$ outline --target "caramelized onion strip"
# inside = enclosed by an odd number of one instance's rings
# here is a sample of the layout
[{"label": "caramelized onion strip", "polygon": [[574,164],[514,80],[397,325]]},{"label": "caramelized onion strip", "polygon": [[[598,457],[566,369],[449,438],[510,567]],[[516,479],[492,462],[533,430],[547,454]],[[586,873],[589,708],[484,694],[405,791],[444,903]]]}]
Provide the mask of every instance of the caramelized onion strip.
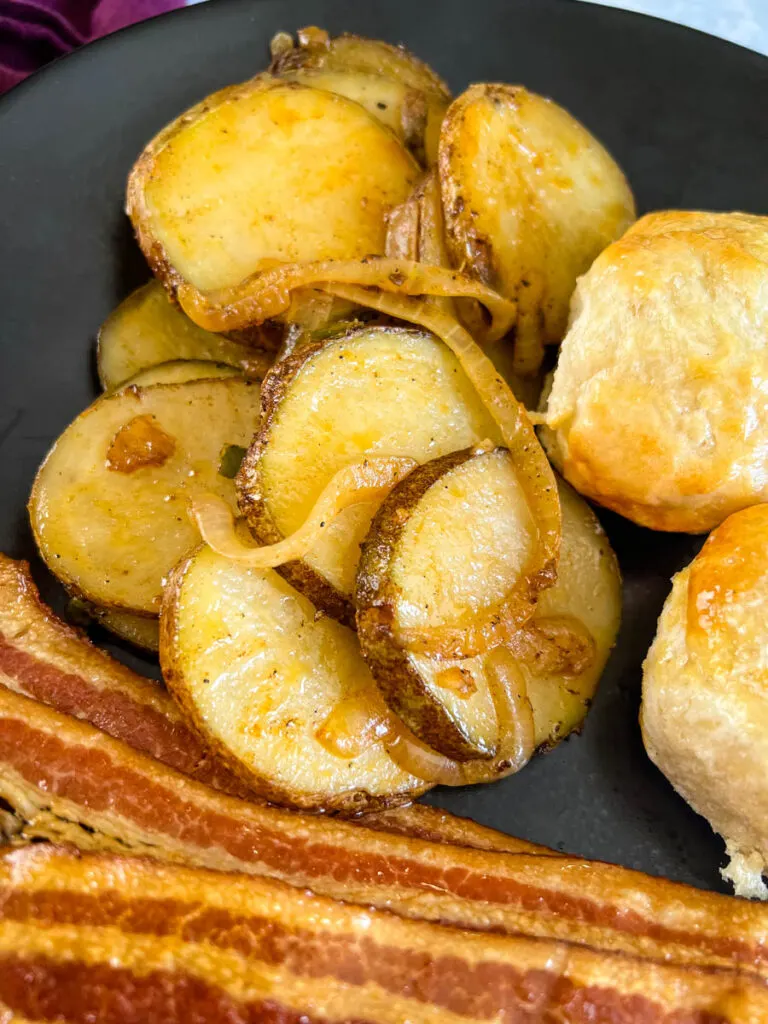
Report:
[{"label": "caramelized onion strip", "polygon": [[[183,281],[178,287],[177,298],[184,312],[198,325],[213,332],[231,331],[259,324],[283,314],[290,306],[292,294],[296,289],[334,284],[370,288],[401,297],[424,296],[477,299],[488,312],[491,324],[483,327],[483,342],[495,341],[507,334],[517,317],[516,305],[490,288],[460,272],[407,259],[372,256],[361,260],[328,260],[301,264],[263,265],[257,272],[236,286],[205,294]],[[367,297],[360,304],[370,307]]]},{"label": "caramelized onion strip", "polygon": [[511,650],[504,646],[499,646],[489,653],[484,665],[497,720],[498,742],[495,777],[519,771],[531,758],[535,749],[533,711],[528,697],[526,679]]},{"label": "caramelized onion strip", "polygon": [[[445,225],[439,176],[435,168],[425,175],[416,192],[419,204],[418,231],[418,258],[420,262],[446,267],[451,265],[445,241]],[[452,299],[438,298],[430,298],[428,302],[451,316],[457,311],[460,320],[473,337],[488,342],[485,331],[485,319],[482,307],[474,298],[458,298],[455,304]]]},{"label": "caramelized onion strip", "polygon": [[419,259],[419,203],[417,195],[413,194],[402,203],[392,208],[387,217],[387,231],[385,249],[386,257],[393,259],[415,260]]},{"label": "caramelized onion strip", "polygon": [[511,638],[507,645],[517,661],[524,664],[534,676],[550,675],[555,674],[574,677],[582,674],[593,663],[595,655],[595,642],[593,636],[581,620],[572,616],[552,616],[533,619]]},{"label": "caramelized onion strip", "polygon": [[316,733],[316,739],[333,755],[348,759],[357,757],[376,742],[383,742],[388,755],[400,769],[426,783],[453,787],[492,781],[518,771],[529,761],[535,750],[533,713],[527,694],[525,678],[511,651],[504,647],[497,647],[489,655],[484,664],[497,721],[498,738],[496,753],[492,760],[478,759],[466,762],[458,762],[438,752],[417,738],[387,706],[378,692],[373,690],[339,702]]},{"label": "caramelized onion strip", "polygon": [[290,305],[285,314],[285,319],[287,323],[296,325],[309,332],[323,328],[330,322],[334,304],[334,298],[326,292],[320,292],[314,289],[300,289],[292,293]]},{"label": "caramelized onion strip", "polygon": [[509,641],[533,614],[539,592],[553,585],[557,577],[561,530],[560,504],[553,472],[526,413],[492,363],[465,329],[450,315],[427,301],[336,285],[327,285],[327,289],[337,295],[369,306],[389,315],[421,325],[445,342],[457,358],[481,399],[498,426],[502,438],[512,457],[516,474],[524,492],[536,533],[532,552],[515,583],[500,601],[475,613],[469,622],[397,630],[400,642],[414,652],[448,658],[463,658],[478,655]]},{"label": "caramelized onion strip", "polygon": [[431,784],[455,787],[466,784],[465,765],[455,761],[439,753],[423,743],[393,715],[393,724],[384,739],[385,749],[392,760],[400,769],[420,780]]},{"label": "caramelized onion strip", "polygon": [[191,500],[189,512],[206,544],[222,557],[260,569],[274,568],[287,562],[304,557],[315,545],[326,527],[345,509],[356,504],[381,499],[416,466],[415,460],[405,457],[375,457],[341,468],[329,481],[303,524],[290,536],[274,544],[261,547],[247,545],[238,537],[232,513],[228,504],[216,495],[206,493]]},{"label": "caramelized onion strip", "polygon": [[443,267],[451,266],[445,242],[445,233],[439,177],[437,171],[434,169],[426,174],[415,193],[418,201],[418,258],[420,262]]},{"label": "caramelized onion strip", "polygon": [[390,732],[393,715],[379,695],[377,691],[371,691],[363,696],[357,695],[343,699],[334,707],[330,714],[315,732],[315,738],[328,752],[343,759],[352,759],[359,756]]},{"label": "caramelized onion strip", "polygon": [[533,711],[528,698],[525,677],[510,650],[500,645],[489,653],[484,666],[497,720],[498,741],[495,755],[491,760],[477,759],[465,762],[456,762],[433,750],[421,742],[393,715],[394,723],[384,742],[390,756],[401,769],[426,782],[454,787],[489,782],[517,772],[528,763],[535,750]]}]

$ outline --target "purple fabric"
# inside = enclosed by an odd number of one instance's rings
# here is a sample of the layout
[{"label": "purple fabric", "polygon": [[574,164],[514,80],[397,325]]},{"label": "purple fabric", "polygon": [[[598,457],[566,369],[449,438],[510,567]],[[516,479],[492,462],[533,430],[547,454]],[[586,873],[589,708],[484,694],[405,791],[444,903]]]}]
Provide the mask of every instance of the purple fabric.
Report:
[{"label": "purple fabric", "polygon": [[46,63],[88,41],[133,23],[183,5],[183,0],[0,0],[0,94]]}]

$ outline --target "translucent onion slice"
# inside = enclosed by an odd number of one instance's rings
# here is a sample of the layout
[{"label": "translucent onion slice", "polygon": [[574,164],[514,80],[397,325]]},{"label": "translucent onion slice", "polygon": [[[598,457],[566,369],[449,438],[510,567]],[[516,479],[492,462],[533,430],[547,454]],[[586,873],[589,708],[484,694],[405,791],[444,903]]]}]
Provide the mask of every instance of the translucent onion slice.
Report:
[{"label": "translucent onion slice", "polygon": [[572,616],[539,617],[527,623],[506,644],[518,662],[523,662],[534,676],[551,675],[579,676],[594,662],[596,648],[593,636],[580,620]]},{"label": "translucent onion slice", "polygon": [[439,178],[436,169],[428,173],[417,188],[415,194],[418,200],[418,258],[420,262],[443,267],[451,266],[445,242],[445,234]]},{"label": "translucent onion slice", "polygon": [[387,216],[387,230],[385,248],[385,253],[388,258],[396,259],[419,260],[419,202],[415,193],[409,196],[404,202],[394,207]]},{"label": "translucent onion slice", "polygon": [[292,292],[299,288],[318,287],[330,283],[376,289],[399,296],[429,296],[477,299],[489,313],[490,323],[483,326],[482,341],[489,342],[501,338],[510,330],[517,317],[516,305],[486,286],[459,272],[442,267],[425,265],[408,259],[394,259],[383,256],[372,256],[362,260],[330,260],[296,264],[270,265],[271,261],[263,263],[258,271],[236,286],[205,294],[184,281],[178,286],[177,297],[184,312],[198,325],[216,333],[246,328],[277,317],[290,307]]},{"label": "translucent onion slice", "polygon": [[365,752],[368,748],[388,734],[391,728],[392,714],[375,690],[363,697],[357,695],[339,702],[328,717],[316,731],[315,736],[319,743],[332,754],[343,759],[353,759]]},{"label": "translucent onion slice", "polygon": [[409,457],[372,457],[338,470],[323,490],[304,523],[290,536],[274,544],[260,547],[246,544],[238,536],[233,516],[228,505],[216,495],[205,494],[190,500],[189,514],[197,526],[205,543],[222,557],[260,569],[273,568],[303,557],[312,549],[323,532],[341,511],[355,504],[382,499],[418,464]]},{"label": "translucent onion slice", "polygon": [[479,759],[466,762],[457,762],[436,751],[418,739],[386,705],[377,690],[340,702],[316,733],[317,740],[336,756],[352,759],[376,742],[383,742],[390,757],[402,770],[427,783],[455,787],[492,781],[516,772],[527,764],[534,752],[534,719],[524,677],[511,651],[499,646],[486,659],[486,670],[498,724],[498,739],[496,753],[492,760]]},{"label": "translucent onion slice", "polygon": [[357,757],[376,742],[383,742],[388,753],[396,765],[410,764],[407,771],[419,779],[437,784],[458,786],[463,784],[462,765],[440,754],[418,740],[386,705],[377,690],[372,689],[368,693],[340,702],[315,733],[316,739],[331,753],[341,758],[350,759]]},{"label": "translucent onion slice", "polygon": [[398,630],[400,643],[416,652],[448,658],[472,657],[511,640],[534,612],[538,594],[556,582],[561,533],[560,503],[553,472],[526,413],[492,363],[465,329],[449,314],[428,301],[386,294],[355,287],[334,284],[324,286],[332,293],[424,327],[445,342],[457,358],[481,399],[499,427],[505,446],[509,449],[537,531],[532,553],[518,579],[501,601],[475,614],[468,622]]},{"label": "translucent onion slice", "polygon": [[284,317],[287,323],[296,325],[309,332],[323,328],[328,324],[331,318],[334,305],[334,298],[330,294],[311,289],[300,289],[292,294],[290,305]]},{"label": "translucent onion slice", "polygon": [[[432,169],[422,180],[414,193],[418,198],[418,258],[420,262],[450,268],[451,262],[445,239],[445,223],[443,213],[441,188],[437,169]],[[485,320],[482,308],[474,298],[460,298],[454,303],[452,299],[432,298],[430,303],[450,315],[457,313],[460,320],[474,338],[482,338],[487,342],[484,334]]]},{"label": "translucent onion slice", "polygon": [[[505,646],[499,646],[490,652],[485,662],[485,667],[498,724],[499,744],[496,756],[495,778],[518,771],[530,760],[535,750],[533,710],[527,694],[526,679],[511,650]],[[484,767],[483,762],[476,762],[482,772]]]},{"label": "translucent onion slice", "polygon": [[466,784],[464,769],[465,765],[455,761],[439,753],[420,741],[397,719],[393,718],[392,726],[384,739],[385,750],[397,766],[422,781],[430,780],[431,784],[455,787]]},{"label": "translucent onion slice", "polygon": [[514,773],[526,765],[535,752],[533,711],[527,696],[527,687],[524,675],[510,650],[500,645],[490,652],[485,662],[485,667],[498,725],[497,749],[492,760],[480,759],[463,762],[456,762],[433,750],[416,738],[398,719],[394,719],[391,734],[383,738],[386,748],[393,761],[402,769],[425,781],[445,786],[461,786],[490,782]]}]

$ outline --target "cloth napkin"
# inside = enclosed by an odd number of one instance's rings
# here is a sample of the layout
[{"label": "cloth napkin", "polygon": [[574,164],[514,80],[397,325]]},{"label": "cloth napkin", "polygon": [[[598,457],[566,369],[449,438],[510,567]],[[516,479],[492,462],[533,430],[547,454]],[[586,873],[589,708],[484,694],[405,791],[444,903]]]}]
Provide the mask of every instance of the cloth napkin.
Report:
[{"label": "cloth napkin", "polygon": [[183,5],[183,0],[0,0],[0,94],[46,63],[91,40],[133,23]]}]

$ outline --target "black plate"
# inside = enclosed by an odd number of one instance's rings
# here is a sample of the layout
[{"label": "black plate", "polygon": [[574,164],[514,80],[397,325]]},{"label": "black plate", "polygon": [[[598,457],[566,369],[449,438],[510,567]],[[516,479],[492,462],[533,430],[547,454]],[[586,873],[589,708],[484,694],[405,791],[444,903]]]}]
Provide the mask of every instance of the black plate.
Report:
[{"label": "black plate", "polygon": [[[24,507],[36,469],[53,439],[97,394],[92,345],[97,327],[119,300],[148,276],[122,211],[124,180],[137,153],[156,130],[201,97],[229,82],[245,79],[266,65],[268,40],[275,31],[313,23],[405,43],[440,72],[457,92],[473,81],[520,82],[561,102],[603,140],[628,174],[642,211],[669,206],[768,213],[768,134],[765,129],[768,60],[744,49],[656,20],[565,0],[368,0],[220,0],[144,23],[94,44],[39,73],[0,101],[0,550],[30,559],[46,596],[61,608],[61,594],[36,560]],[[564,850],[619,863],[706,887],[719,888],[723,845],[673,791],[644,755],[637,723],[641,666],[672,574],[684,565],[700,545],[696,538],[656,534],[633,527],[613,516],[602,515],[625,571],[625,609],[621,635],[584,733],[500,784],[463,791],[438,791],[431,801],[497,828]],[[147,672],[148,663],[114,646],[119,656]]]}]

